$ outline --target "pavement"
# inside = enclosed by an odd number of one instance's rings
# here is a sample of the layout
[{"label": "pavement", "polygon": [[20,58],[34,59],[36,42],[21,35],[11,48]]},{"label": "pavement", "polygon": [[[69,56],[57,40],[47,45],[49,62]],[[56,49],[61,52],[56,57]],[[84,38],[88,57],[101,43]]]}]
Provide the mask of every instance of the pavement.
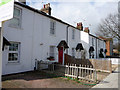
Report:
[{"label": "pavement", "polygon": [[[103,81],[98,84],[96,86],[92,87],[94,90],[95,88],[114,88],[115,89],[116,88],[117,90],[120,90],[120,83],[118,83],[118,80],[120,82],[119,80],[120,80],[120,66],[119,69],[118,68],[109,75]],[[119,79],[119,80],[118,79]],[[118,88],[119,87],[119,88]]]}]

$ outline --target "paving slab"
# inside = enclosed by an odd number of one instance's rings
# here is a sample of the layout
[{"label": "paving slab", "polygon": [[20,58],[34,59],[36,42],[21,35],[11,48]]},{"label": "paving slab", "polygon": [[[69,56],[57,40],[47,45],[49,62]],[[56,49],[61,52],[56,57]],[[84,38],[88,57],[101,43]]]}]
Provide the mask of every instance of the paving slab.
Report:
[{"label": "paving slab", "polygon": [[[93,87],[93,90],[94,88],[114,88],[115,89],[115,88],[118,88],[118,78],[120,78],[120,71],[119,71],[120,69],[117,68],[114,72],[107,76],[102,82],[99,83],[100,83]],[[119,75],[118,75],[119,74]],[[119,76],[119,77],[118,76]]]}]

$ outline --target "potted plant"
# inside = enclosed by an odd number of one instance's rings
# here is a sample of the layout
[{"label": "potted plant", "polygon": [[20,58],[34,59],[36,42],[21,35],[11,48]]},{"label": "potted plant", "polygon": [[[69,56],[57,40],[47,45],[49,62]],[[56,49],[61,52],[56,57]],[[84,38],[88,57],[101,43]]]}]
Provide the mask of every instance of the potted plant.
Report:
[{"label": "potted plant", "polygon": [[55,60],[53,56],[51,56],[47,58],[48,60],[53,61]]}]

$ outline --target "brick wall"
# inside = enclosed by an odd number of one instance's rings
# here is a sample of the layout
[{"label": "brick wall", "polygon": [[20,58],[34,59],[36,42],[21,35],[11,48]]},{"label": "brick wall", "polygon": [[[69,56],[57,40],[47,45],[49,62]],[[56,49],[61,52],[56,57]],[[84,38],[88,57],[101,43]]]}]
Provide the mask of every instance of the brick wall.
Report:
[{"label": "brick wall", "polygon": [[80,64],[84,66],[87,65],[88,65],[98,70],[108,72],[112,72],[112,65],[110,60],[102,60],[88,59],[77,59],[70,56],[66,54],[65,55],[65,64],[69,64],[67,63],[72,64],[76,64],[78,67]]}]

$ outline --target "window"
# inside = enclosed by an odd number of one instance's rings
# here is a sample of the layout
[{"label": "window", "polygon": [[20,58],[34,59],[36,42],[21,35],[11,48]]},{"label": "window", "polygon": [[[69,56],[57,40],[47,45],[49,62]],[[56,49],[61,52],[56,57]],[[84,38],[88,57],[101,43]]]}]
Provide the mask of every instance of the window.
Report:
[{"label": "window", "polygon": [[50,46],[50,56],[54,57],[55,59],[55,46]]},{"label": "window", "polygon": [[72,29],[72,38],[74,41],[75,37],[75,29]]},{"label": "window", "polygon": [[98,47],[100,47],[100,40],[98,40]]},{"label": "window", "polygon": [[54,35],[55,33],[56,26],[56,22],[51,20],[50,23],[50,34]]},{"label": "window", "polygon": [[21,17],[22,13],[21,15],[21,9],[16,7],[15,6],[14,11],[13,19],[10,20],[10,26],[17,27],[21,27]]},{"label": "window", "polygon": [[20,43],[15,42],[11,42],[11,45],[9,47],[8,60],[10,62],[19,62],[19,58],[20,54],[19,51],[20,53]]},{"label": "window", "polygon": [[75,57],[75,48],[72,48],[72,56]]},{"label": "window", "polygon": [[92,46],[94,46],[94,38],[92,38]]}]

